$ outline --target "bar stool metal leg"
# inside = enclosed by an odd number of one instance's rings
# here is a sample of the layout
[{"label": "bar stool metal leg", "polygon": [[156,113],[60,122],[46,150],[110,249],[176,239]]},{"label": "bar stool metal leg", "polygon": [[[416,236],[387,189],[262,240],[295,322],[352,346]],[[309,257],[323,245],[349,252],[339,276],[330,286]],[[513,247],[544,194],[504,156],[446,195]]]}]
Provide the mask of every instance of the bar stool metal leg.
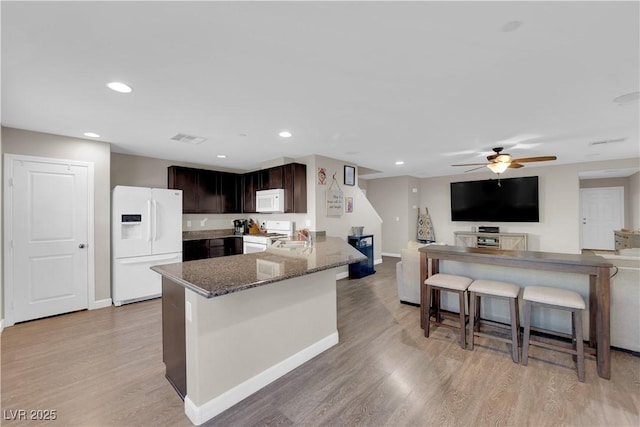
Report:
[{"label": "bar stool metal leg", "polygon": [[582,315],[581,311],[573,311],[572,316],[573,322],[575,326],[575,332],[573,336],[575,337],[575,349],[577,353],[577,364],[579,381],[584,383],[585,379],[584,350],[583,336],[582,325]]},{"label": "bar stool metal leg", "polygon": [[467,348],[466,347],[466,329],[465,306],[465,292],[459,292],[459,296],[460,312],[459,316],[460,322],[460,344],[463,349]]},{"label": "bar stool metal leg", "polygon": [[528,353],[530,332],[531,320],[531,303],[525,300],[525,317],[524,334],[522,346],[522,365],[527,366],[528,360]]},{"label": "bar stool metal leg", "polygon": [[512,351],[512,359],[515,363],[519,362],[518,348],[519,344],[519,328],[517,320],[518,313],[517,312],[517,299],[511,299],[509,303],[510,305],[511,327]]}]

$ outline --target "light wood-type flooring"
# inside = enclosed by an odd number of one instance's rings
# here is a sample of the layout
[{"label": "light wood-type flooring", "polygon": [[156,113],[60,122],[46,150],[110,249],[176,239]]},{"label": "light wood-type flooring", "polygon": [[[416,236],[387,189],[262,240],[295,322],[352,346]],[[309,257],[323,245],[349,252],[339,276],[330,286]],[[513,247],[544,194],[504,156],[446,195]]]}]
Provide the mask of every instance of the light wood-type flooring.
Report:
[{"label": "light wood-type flooring", "polygon": [[[507,344],[479,337],[474,351],[461,350],[454,330],[435,328],[431,338],[425,339],[419,325],[419,308],[398,304],[395,284],[395,258],[385,258],[375,274],[359,280],[339,280],[338,285],[338,323],[340,343],[208,422],[212,426],[294,425],[299,426],[385,426],[496,425],[529,426],[560,425],[640,426],[640,357],[613,350],[611,381],[597,377],[594,358],[586,358],[586,383],[578,382],[571,356],[532,346],[528,367],[512,363]],[[1,387],[2,425],[93,426],[190,426],[181,401],[164,377],[161,349],[161,310],[160,299],[135,304],[74,313],[25,323],[5,329],[1,336]],[[53,421],[14,421],[7,419],[21,409],[29,416],[31,410],[55,410],[57,419]]]}]

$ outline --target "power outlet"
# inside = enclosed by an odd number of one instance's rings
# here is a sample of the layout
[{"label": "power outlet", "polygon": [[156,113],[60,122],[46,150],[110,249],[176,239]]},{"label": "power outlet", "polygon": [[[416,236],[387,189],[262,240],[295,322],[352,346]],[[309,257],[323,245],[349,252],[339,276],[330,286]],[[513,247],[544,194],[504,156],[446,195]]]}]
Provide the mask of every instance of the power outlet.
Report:
[{"label": "power outlet", "polygon": [[191,228],[192,227],[192,223],[191,220],[187,220],[186,222],[186,226],[187,228]]}]

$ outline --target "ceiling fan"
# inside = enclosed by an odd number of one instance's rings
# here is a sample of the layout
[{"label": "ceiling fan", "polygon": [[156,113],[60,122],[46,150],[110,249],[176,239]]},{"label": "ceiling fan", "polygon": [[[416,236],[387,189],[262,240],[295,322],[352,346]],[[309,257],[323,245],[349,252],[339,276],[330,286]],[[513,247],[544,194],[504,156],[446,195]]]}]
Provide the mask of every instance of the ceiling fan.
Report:
[{"label": "ceiling fan", "polygon": [[478,166],[476,167],[465,171],[465,173],[485,167],[485,166],[498,175],[504,172],[508,168],[520,168],[524,166],[522,163],[557,160],[557,156],[542,156],[513,159],[511,155],[506,153],[502,153],[504,147],[493,147],[494,154],[487,156],[487,163],[479,163],[457,164],[451,166]]}]

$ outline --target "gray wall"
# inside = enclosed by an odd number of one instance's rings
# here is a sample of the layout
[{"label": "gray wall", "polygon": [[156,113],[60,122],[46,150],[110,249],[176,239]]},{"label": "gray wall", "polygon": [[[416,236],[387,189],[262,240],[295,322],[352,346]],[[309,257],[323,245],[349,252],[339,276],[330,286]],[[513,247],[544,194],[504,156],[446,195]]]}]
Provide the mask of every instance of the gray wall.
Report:
[{"label": "gray wall", "polygon": [[231,172],[240,173],[245,172],[214,166],[189,163],[160,159],[116,153],[111,153],[111,188],[120,185],[134,186],[156,188],[167,188],[168,173],[167,168],[172,165]]},{"label": "gray wall", "polygon": [[97,301],[106,299],[111,297],[110,282],[110,150],[110,145],[102,142],[35,132],[2,127],[2,153],[74,160],[94,163],[94,228],[95,252],[95,297]]},{"label": "gray wall", "polygon": [[399,255],[401,248],[406,247],[408,240],[416,240],[416,223],[419,192],[412,193],[412,188],[418,188],[416,178],[405,176],[388,178],[367,180],[367,197],[383,220],[382,231],[382,253],[386,255]]}]

